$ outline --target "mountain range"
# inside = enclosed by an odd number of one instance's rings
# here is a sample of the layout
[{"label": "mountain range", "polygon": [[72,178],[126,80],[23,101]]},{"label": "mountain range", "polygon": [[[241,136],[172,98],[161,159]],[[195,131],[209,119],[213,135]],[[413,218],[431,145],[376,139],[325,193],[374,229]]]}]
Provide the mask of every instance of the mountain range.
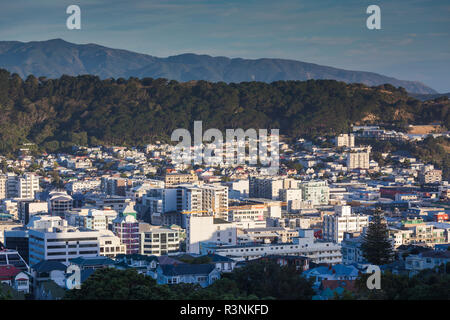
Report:
[{"label": "mountain range", "polygon": [[401,80],[371,72],[355,71],[346,70],[293,60],[264,58],[255,60],[238,58],[216,57],[188,53],[164,58],[118,49],[109,48],[95,44],[75,44],[59,39],[44,41],[23,42],[15,41],[0,41],[0,68],[6,69],[23,77],[33,75],[37,77],[58,78],[63,75],[69,75],[73,76],[86,74],[97,75],[102,79],[111,78],[127,78],[131,77],[146,78],[162,78],[184,82],[195,80],[201,80],[216,82],[236,83],[254,81],[259,81],[268,83],[280,80],[294,80],[327,79],[342,81],[348,83],[362,83],[369,86],[383,85],[387,83],[397,87],[404,87],[409,93],[420,94],[438,94],[435,90],[417,81],[411,81]]}]

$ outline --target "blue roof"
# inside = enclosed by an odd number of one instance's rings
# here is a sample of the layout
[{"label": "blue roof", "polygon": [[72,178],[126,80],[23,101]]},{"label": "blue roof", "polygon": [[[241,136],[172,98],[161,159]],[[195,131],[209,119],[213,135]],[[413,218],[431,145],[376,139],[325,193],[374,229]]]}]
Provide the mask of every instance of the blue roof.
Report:
[{"label": "blue roof", "polygon": [[49,272],[55,270],[59,270],[66,271],[67,267],[62,263],[58,261],[47,260],[43,260],[38,263],[30,267],[33,269],[37,272],[41,273],[42,272]]},{"label": "blue roof", "polygon": [[207,257],[211,258],[211,261],[214,262],[236,262],[233,259],[223,256],[216,254],[208,254]]},{"label": "blue roof", "polygon": [[72,263],[81,266],[95,266],[110,265],[114,264],[114,262],[111,258],[103,256],[100,256],[96,257],[79,257],[72,259],[68,260]]},{"label": "blue roof", "polygon": [[175,265],[159,265],[164,275],[168,276],[189,275],[208,275],[215,270],[215,264],[179,264]]},{"label": "blue roof", "polygon": [[305,275],[310,275],[315,274],[326,275],[326,274],[330,275],[335,274],[338,276],[357,276],[359,272],[357,268],[351,265],[336,264],[330,268],[331,267],[321,266],[305,271]]}]

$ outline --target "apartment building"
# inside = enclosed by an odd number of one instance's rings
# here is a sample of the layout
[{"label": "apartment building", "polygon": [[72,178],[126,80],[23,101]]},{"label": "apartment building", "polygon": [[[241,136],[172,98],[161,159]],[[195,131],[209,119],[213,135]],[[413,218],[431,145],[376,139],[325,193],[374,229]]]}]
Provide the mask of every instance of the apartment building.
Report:
[{"label": "apartment building", "polygon": [[180,184],[186,184],[197,183],[198,181],[198,176],[192,171],[189,173],[170,173],[166,174],[164,182],[165,182],[165,186],[167,187]]},{"label": "apartment building", "polygon": [[28,173],[19,176],[12,173],[7,173],[9,174],[0,176],[0,199],[10,198],[33,199],[35,198],[35,194],[40,190],[39,182],[39,178],[36,174]]},{"label": "apartment building", "polygon": [[112,232],[117,236],[118,236],[121,242],[126,245],[126,254],[130,254],[139,253],[139,223],[133,215],[129,215],[119,214],[113,221]]},{"label": "apartment building", "polygon": [[85,201],[87,205],[90,205],[99,209],[110,209],[114,210],[118,212],[123,212],[124,209],[130,205],[134,206],[134,202],[133,202],[128,198],[120,196],[112,196],[96,195],[92,195],[94,196],[87,197]]},{"label": "apartment building", "polygon": [[[410,230],[411,232],[406,234],[410,237],[402,238],[403,244],[424,244],[428,246],[433,246],[436,244],[443,244],[448,242],[447,235],[449,229],[439,227],[441,224],[434,225],[433,223],[427,223],[422,220],[424,219],[415,218],[413,219],[409,219],[402,221],[402,230]],[[445,226],[448,224],[444,224]]]},{"label": "apartment building", "polygon": [[201,188],[202,194],[202,210],[209,210],[213,211],[218,218],[227,219],[228,211],[228,186],[203,185]]},{"label": "apartment building", "polygon": [[425,167],[419,174],[419,182],[422,184],[427,184],[440,183],[442,180],[442,170],[431,169],[427,169],[427,167]]},{"label": "apartment building", "polygon": [[335,145],[338,147],[347,147],[351,148],[355,146],[355,138],[354,134],[339,134],[335,139]]},{"label": "apartment building", "polygon": [[178,230],[176,230],[154,226],[147,224],[140,224],[139,228],[140,236],[140,249],[139,253],[143,255],[153,255],[157,256],[166,255],[170,253],[177,252],[180,250],[180,235]]},{"label": "apartment building", "polygon": [[302,191],[302,199],[305,201],[310,201],[314,205],[327,205],[329,201],[329,187],[327,181],[307,181],[309,182],[304,182],[300,184],[300,188]]},{"label": "apartment building", "polygon": [[302,190],[300,189],[281,189],[279,193],[280,199],[282,201],[287,203],[286,208],[289,213],[298,212],[302,207]]},{"label": "apartment building", "polygon": [[350,152],[347,153],[347,168],[348,170],[359,169],[369,169],[370,167],[370,156],[371,148],[369,145],[368,147],[352,148]]},{"label": "apartment building", "polygon": [[67,220],[69,225],[95,230],[109,230],[112,225],[112,221],[116,218],[118,213],[116,211],[109,209],[105,209],[101,210],[92,208],[81,208],[79,209],[75,209],[69,212],[65,216]]},{"label": "apartment building", "polygon": [[152,224],[163,225],[169,225],[179,221],[182,227],[186,227],[186,220],[185,215],[180,215],[181,212],[197,212],[202,211],[214,213],[218,217],[227,219],[228,211],[228,186],[205,185],[199,186],[187,184],[175,186],[171,188],[159,189],[150,189],[142,199],[142,206],[141,211],[148,214],[151,218],[150,220]]},{"label": "apartment building", "polygon": [[41,213],[48,213],[48,203],[46,202],[41,201],[37,201],[30,199],[22,199],[18,201],[18,219],[24,224],[28,224],[29,221],[33,215]]},{"label": "apartment building", "polygon": [[261,228],[253,228],[245,229],[239,233],[239,237],[245,239],[245,242],[264,243],[288,243],[292,242],[294,238],[298,237],[299,233],[298,230],[284,228],[282,227],[265,227]]},{"label": "apartment building", "polygon": [[83,193],[91,191],[100,191],[101,187],[101,180],[99,179],[89,179],[87,180],[80,180],[71,182],[66,185],[66,190],[72,194],[77,193]]},{"label": "apartment building", "polygon": [[265,177],[249,177],[249,198],[262,198],[275,200],[279,200],[279,193],[281,189],[298,188],[298,181],[291,179],[283,179],[271,177],[263,178]]},{"label": "apartment building", "polygon": [[120,254],[126,254],[126,245],[121,243],[120,237],[115,236],[113,232],[109,230],[99,230],[99,236],[98,240],[99,240],[100,255],[105,256],[110,258],[114,258]]},{"label": "apartment building", "polygon": [[352,214],[350,206],[336,206],[335,209],[334,214],[328,215],[324,215],[323,220],[323,236],[324,240],[331,241],[337,243],[341,243],[344,239],[344,233],[349,232],[362,232],[364,227],[367,227],[369,223],[369,217],[364,215],[360,215]]}]

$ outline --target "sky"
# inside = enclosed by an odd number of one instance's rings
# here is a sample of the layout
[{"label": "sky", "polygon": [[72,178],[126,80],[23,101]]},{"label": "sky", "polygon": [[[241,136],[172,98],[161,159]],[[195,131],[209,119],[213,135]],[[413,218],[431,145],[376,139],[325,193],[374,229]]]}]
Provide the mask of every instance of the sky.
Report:
[{"label": "sky", "polygon": [[[59,38],[79,44],[92,43],[163,57],[184,53],[193,53],[254,59],[259,58],[281,58],[297,60],[351,70],[370,71],[404,80],[420,81],[440,92],[450,92],[450,0],[280,0],[31,0],[0,0],[0,40],[37,41]],[[81,8],[81,30],[68,30],[66,26],[66,7],[74,4]],[[381,30],[369,30],[366,26],[367,15],[366,10],[369,5],[378,5],[381,9]]]}]

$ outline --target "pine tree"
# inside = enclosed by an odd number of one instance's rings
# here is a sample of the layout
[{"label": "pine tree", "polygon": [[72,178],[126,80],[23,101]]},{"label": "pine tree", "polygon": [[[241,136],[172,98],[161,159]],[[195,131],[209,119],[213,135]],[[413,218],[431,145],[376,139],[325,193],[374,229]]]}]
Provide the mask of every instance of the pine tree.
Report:
[{"label": "pine tree", "polygon": [[375,212],[364,236],[363,237],[363,242],[361,248],[363,252],[363,255],[368,262],[375,265],[382,265],[390,263],[393,259],[394,254],[393,251],[392,244],[389,238],[388,229],[387,225],[383,217],[383,212],[378,208]]}]

